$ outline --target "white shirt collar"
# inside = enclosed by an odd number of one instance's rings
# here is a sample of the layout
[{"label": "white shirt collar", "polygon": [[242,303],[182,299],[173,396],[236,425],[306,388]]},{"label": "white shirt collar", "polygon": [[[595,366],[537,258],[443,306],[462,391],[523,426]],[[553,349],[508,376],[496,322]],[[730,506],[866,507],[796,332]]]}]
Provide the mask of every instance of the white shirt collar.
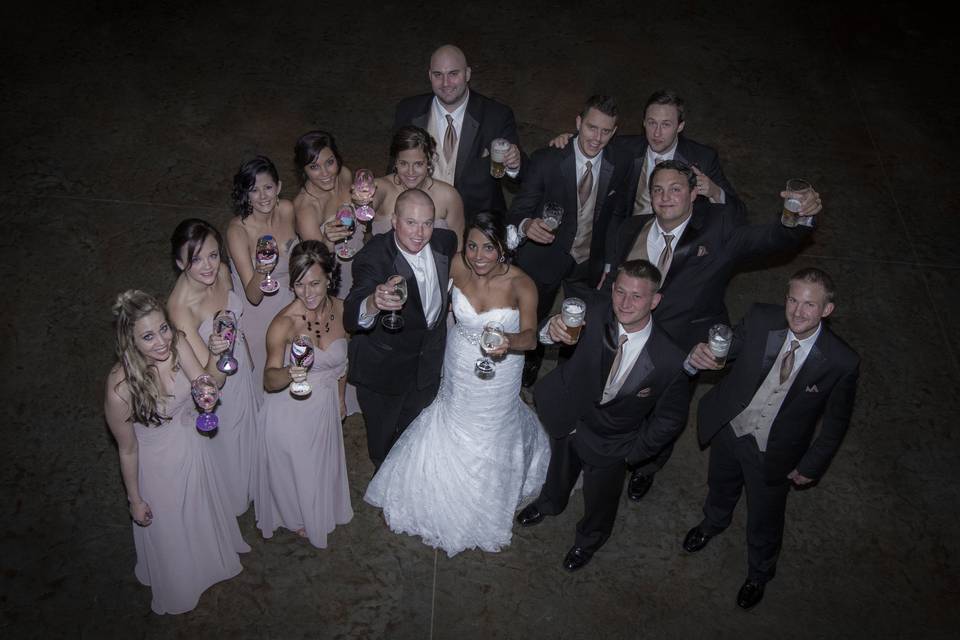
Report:
[{"label": "white shirt collar", "polygon": [[595,157],[591,158],[587,157],[582,151],[576,138],[573,138],[573,144],[577,169],[578,179],[583,170],[587,161],[591,162],[591,169],[595,176],[598,171],[602,161],[604,150],[602,149]]},{"label": "white shirt collar", "polygon": [[800,339],[788,328],[785,342],[782,350],[787,350],[793,340],[797,340],[801,343],[797,350],[805,353],[809,353],[820,334],[822,330],[822,322],[820,322],[815,330],[811,335],[804,339]]},{"label": "white shirt collar", "polygon": [[441,121],[445,127],[447,123],[446,115],[451,115],[457,128],[458,133],[460,131],[469,99],[469,88],[465,94],[465,98],[461,104],[453,111],[447,111],[440,102],[438,98],[434,95],[433,104],[436,118],[439,124]]},{"label": "white shirt collar", "polygon": [[407,251],[400,245],[395,236],[394,237],[395,245],[400,252],[411,265],[413,267],[424,268],[426,257],[424,253],[431,250],[429,243],[423,247],[420,252],[414,254]]},{"label": "white shirt collar", "polygon": [[[692,218],[692,212],[686,219],[671,231],[669,232],[673,237],[673,242],[671,246],[675,248]],[[653,230],[655,233],[655,238],[662,243],[664,243],[663,234],[665,233],[660,226],[656,216],[654,216]]]},{"label": "white shirt collar", "polygon": [[627,331],[619,321],[617,322],[618,330],[618,342],[620,336],[626,335],[628,340],[627,345],[629,345],[635,341],[646,342],[652,332],[653,320],[649,317],[647,324],[641,329],[632,333]]},{"label": "white shirt collar", "polygon": [[652,168],[656,158],[660,158],[662,160],[673,160],[679,141],[679,136],[670,148],[662,152],[656,153],[648,143],[647,150],[647,161]]}]

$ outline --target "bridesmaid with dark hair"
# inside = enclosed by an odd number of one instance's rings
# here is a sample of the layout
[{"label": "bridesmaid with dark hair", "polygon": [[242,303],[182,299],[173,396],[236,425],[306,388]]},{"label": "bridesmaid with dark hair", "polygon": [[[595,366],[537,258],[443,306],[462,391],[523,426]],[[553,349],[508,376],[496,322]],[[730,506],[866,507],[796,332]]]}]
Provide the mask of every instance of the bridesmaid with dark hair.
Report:
[{"label": "bridesmaid with dark hair", "polygon": [[[343,302],[329,293],[335,263],[329,250],[320,241],[308,240],[295,247],[290,258],[290,274],[295,300],[278,313],[267,333],[268,359],[264,379],[266,392],[261,414],[261,434],[259,488],[255,503],[257,525],[265,538],[270,538],[278,527],[284,527],[308,539],[314,547],[326,548],[328,535],[338,525],[350,522],[352,515],[341,424],[345,412],[344,391],[347,357],[347,336],[342,323]],[[291,343],[300,336],[307,336],[314,346],[313,357],[300,366],[290,361]],[[294,397],[288,389],[292,383],[305,383],[311,387],[308,395]]]},{"label": "bridesmaid with dark hair", "polygon": [[[233,197],[235,216],[227,227],[227,241],[232,264],[235,289],[243,292],[249,304],[246,309],[246,333],[254,365],[254,379],[258,389],[262,389],[264,364],[266,360],[266,330],[274,316],[293,299],[287,267],[289,253],[297,242],[292,202],[279,198],[282,185],[276,167],[266,156],[258,156],[243,165],[234,177]],[[258,239],[266,235],[272,236],[278,245],[278,257],[273,267],[256,266],[256,250]],[[269,268],[273,269],[270,277],[279,283],[279,288],[273,294],[266,294],[259,288]]]},{"label": "bridesmaid with dark hair", "polygon": [[257,443],[256,420],[257,395],[263,391],[254,382],[250,357],[242,330],[244,326],[244,299],[233,289],[222,238],[218,231],[203,219],[186,219],[177,226],[171,238],[171,252],[174,270],[179,275],[167,302],[167,309],[173,323],[191,346],[203,365],[207,365],[206,343],[215,332],[215,316],[222,311],[231,311],[236,321],[233,355],[237,362],[235,371],[225,381],[218,410],[219,427],[211,442],[212,455],[224,479],[231,512],[238,516],[246,511],[254,495],[255,448]]}]

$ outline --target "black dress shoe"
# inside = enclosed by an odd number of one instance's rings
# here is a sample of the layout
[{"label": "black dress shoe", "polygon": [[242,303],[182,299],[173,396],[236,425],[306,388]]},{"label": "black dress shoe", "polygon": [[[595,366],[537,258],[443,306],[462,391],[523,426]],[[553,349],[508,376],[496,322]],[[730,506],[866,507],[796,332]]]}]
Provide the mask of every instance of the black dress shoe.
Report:
[{"label": "black dress shoe", "polygon": [[530,361],[526,361],[522,373],[522,386],[525,388],[531,388],[536,382],[540,366],[540,362]]},{"label": "black dress shoe", "polygon": [[737,597],[737,605],[743,609],[748,610],[755,606],[762,600],[766,584],[757,582],[747,579],[739,591]]},{"label": "black dress shoe", "polygon": [[574,572],[581,569],[589,563],[592,557],[592,553],[579,546],[573,546],[566,555],[563,562],[563,568],[569,572]]},{"label": "black dress shoe", "polygon": [[645,474],[637,470],[633,470],[628,487],[628,497],[633,501],[638,502],[642,500],[653,484],[654,476]]},{"label": "black dress shoe", "polygon": [[516,517],[516,522],[523,527],[531,527],[541,522],[545,515],[537,508],[535,504],[530,504],[522,510]]},{"label": "black dress shoe", "polygon": [[696,553],[705,547],[708,543],[712,536],[705,534],[699,525],[691,529],[684,538],[682,545],[685,551],[692,553]]}]

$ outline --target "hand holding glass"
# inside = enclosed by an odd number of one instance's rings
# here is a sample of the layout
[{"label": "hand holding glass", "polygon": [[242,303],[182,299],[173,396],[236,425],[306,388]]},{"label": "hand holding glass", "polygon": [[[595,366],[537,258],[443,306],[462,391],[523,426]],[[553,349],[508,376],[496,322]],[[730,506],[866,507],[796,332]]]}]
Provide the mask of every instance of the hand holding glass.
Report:
[{"label": "hand holding glass", "polygon": [[[788,197],[784,199],[781,220],[782,225],[788,227],[796,227],[799,222],[799,213],[802,207],[802,201],[795,197]],[[791,192],[802,194],[808,193],[812,188],[809,182],[801,179],[792,179],[787,181],[785,190]]]},{"label": "hand holding glass", "polygon": [[[314,345],[308,336],[304,335],[299,335],[291,341],[290,356],[290,360],[295,366],[308,369],[312,366],[314,359]],[[312,392],[312,388],[308,381],[299,382],[295,381],[290,384],[290,393],[296,397],[304,397],[308,395]]]},{"label": "hand holding glass", "polygon": [[722,324],[716,324],[709,329],[708,336],[708,346],[711,353],[718,366],[724,367],[727,356],[732,340],[733,334],[732,330],[728,325]]},{"label": "hand holding glass", "polygon": [[561,307],[561,319],[567,330],[575,342],[578,341],[581,329],[584,321],[586,309],[586,303],[581,299],[574,297],[563,299]]},{"label": "hand holding glass", "polygon": [[[389,278],[387,283],[393,287],[393,294],[400,298],[400,304],[405,303],[408,294],[406,281],[401,275],[394,275]],[[391,311],[390,314],[386,315],[381,318],[382,325],[389,330],[394,331],[400,330],[404,325],[404,319],[395,311]]]},{"label": "hand holding glass", "polygon": [[[340,224],[349,229],[352,235],[354,229],[355,213],[353,206],[349,203],[345,203],[340,206],[335,215],[336,219]],[[336,255],[343,260],[348,260],[353,258],[355,254],[354,248],[349,245],[349,236],[336,244]]]},{"label": "hand holding glass", "polygon": [[544,204],[541,217],[545,226],[547,226],[551,231],[555,231],[560,225],[563,218],[564,210],[562,206],[555,202],[548,202]]},{"label": "hand holding glass", "polygon": [[495,350],[502,345],[505,339],[503,325],[498,322],[492,321],[485,324],[479,340],[479,344],[484,356],[476,361],[475,366],[475,374],[482,379],[492,379],[495,375],[495,365],[493,361],[489,356],[490,352]]},{"label": "hand holding glass", "polygon": [[506,174],[505,157],[510,148],[510,141],[502,138],[497,138],[492,141],[490,147],[490,173],[493,178],[501,178]]},{"label": "hand holding glass", "polygon": [[277,264],[279,256],[277,243],[272,235],[264,235],[258,239],[255,252],[256,264],[256,271],[260,273],[266,274],[266,276],[259,286],[262,292],[267,293],[275,293],[279,288],[279,282],[272,279],[270,274]]},{"label": "hand holding glass", "polygon": [[221,336],[225,340],[229,342],[229,347],[219,358],[216,366],[218,370],[229,375],[235,373],[238,367],[238,361],[233,356],[237,334],[237,321],[234,313],[229,310],[221,310],[214,316],[213,327],[214,333]]}]

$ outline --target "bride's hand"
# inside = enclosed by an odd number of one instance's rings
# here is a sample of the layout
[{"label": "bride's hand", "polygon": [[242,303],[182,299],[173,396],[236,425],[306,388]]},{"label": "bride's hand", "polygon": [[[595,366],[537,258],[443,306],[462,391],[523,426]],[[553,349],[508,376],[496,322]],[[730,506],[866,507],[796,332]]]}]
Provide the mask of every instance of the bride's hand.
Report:
[{"label": "bride's hand", "polygon": [[506,355],[510,348],[510,341],[508,336],[504,333],[503,339],[499,346],[495,349],[490,350],[487,352],[490,357],[496,358],[500,358]]}]

